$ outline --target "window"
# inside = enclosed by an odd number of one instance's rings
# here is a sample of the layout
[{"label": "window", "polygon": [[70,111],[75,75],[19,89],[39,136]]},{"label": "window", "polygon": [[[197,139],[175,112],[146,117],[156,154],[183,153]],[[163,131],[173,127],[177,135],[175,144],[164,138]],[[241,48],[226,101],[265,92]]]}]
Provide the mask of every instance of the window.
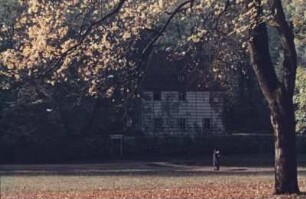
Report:
[{"label": "window", "polygon": [[154,91],[153,96],[154,94],[153,98],[154,96],[154,101],[160,101],[161,99],[161,92],[159,91]]},{"label": "window", "polygon": [[154,118],[154,128],[155,130],[159,130],[162,129],[163,125],[163,118]]},{"label": "window", "polygon": [[203,101],[208,102],[209,102],[209,93],[208,92],[204,92],[203,95]]},{"label": "window", "polygon": [[213,97],[213,101],[214,103],[218,103],[219,102],[219,98],[217,97]]},{"label": "window", "polygon": [[179,94],[179,101],[186,101],[186,92],[182,91],[180,91]]},{"label": "window", "polygon": [[142,97],[145,101],[149,101],[153,99],[152,98],[149,93],[145,92],[144,92],[142,96]]},{"label": "window", "polygon": [[178,128],[181,130],[186,130],[186,126],[188,126],[186,124],[187,122],[186,118],[178,118]]},{"label": "window", "polygon": [[210,130],[211,128],[211,119],[209,118],[204,118],[203,123],[203,128],[206,130]]},{"label": "window", "polygon": [[126,126],[128,127],[132,127],[133,123],[133,121],[131,117],[129,117],[126,122]]},{"label": "window", "polygon": [[184,75],[183,74],[179,74],[178,77],[178,81],[182,82],[183,80],[184,82]]}]

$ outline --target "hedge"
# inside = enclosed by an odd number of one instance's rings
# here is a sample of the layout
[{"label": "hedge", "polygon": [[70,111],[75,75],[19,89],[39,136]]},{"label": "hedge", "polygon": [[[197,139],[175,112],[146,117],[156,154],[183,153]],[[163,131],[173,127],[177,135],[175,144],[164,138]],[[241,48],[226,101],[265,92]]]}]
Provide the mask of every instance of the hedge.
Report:
[{"label": "hedge", "polygon": [[[170,136],[126,137],[123,138],[123,158],[134,158],[143,159],[148,157],[177,156],[210,155],[214,148],[219,148],[224,155],[243,155],[264,153],[273,155],[274,149],[272,136],[266,135],[219,135],[217,136],[208,136],[192,137],[186,136],[180,137]],[[42,142],[35,143],[35,142],[28,143],[24,142],[5,142],[0,139],[0,163],[40,163],[73,162],[84,162],[95,161],[99,162],[113,158],[121,158],[119,151],[120,145],[118,141],[113,141],[108,137],[91,137],[93,138],[64,140],[58,139],[46,139]],[[297,149],[298,153],[305,153],[306,149],[306,136],[297,136]]]}]

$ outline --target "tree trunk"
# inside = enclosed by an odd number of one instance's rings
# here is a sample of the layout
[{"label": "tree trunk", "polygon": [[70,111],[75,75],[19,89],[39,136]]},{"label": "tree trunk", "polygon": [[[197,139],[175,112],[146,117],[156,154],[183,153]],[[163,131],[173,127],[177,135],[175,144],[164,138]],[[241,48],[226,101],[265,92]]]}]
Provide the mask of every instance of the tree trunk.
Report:
[{"label": "tree trunk", "polygon": [[297,64],[297,60],[294,42],[294,37],[292,28],[286,20],[285,17],[280,0],[269,0],[271,10],[274,14],[274,22],[279,25],[276,27],[279,33],[280,41],[283,53],[284,53],[284,59],[279,65],[280,78],[276,74],[276,70],[273,65],[269,50],[269,43],[266,25],[262,20],[263,14],[261,0],[255,0],[256,2],[255,6],[256,14],[254,19],[256,24],[250,31],[249,51],[252,64],[254,70],[260,87],[269,105],[270,111],[271,123],[273,128],[275,147],[275,194],[288,194],[299,193],[297,177],[296,139],[295,128],[295,120],[293,98],[295,83],[295,79]]},{"label": "tree trunk", "polygon": [[297,170],[296,147],[295,124],[294,110],[292,98],[287,96],[282,92],[276,94],[274,101],[269,104],[271,117],[271,123],[273,127],[274,132],[275,152],[275,188],[274,190],[275,194],[286,194],[299,193],[298,183],[297,178]]}]

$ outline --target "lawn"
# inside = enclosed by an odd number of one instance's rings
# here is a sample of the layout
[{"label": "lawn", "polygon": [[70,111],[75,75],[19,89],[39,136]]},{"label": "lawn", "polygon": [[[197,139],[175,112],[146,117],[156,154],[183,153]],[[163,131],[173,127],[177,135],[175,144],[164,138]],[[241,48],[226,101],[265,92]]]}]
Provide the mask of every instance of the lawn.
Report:
[{"label": "lawn", "polygon": [[[48,165],[4,165],[0,166],[1,182],[1,199],[52,199],[67,198],[72,199],[125,198],[306,198],[306,195],[296,196],[278,196],[276,197],[272,195],[273,181],[273,168],[270,166],[238,166],[226,165],[222,167],[220,171],[213,171],[211,167],[205,164],[192,164],[192,161],[118,161],[116,162],[100,164]],[[306,167],[299,167],[299,182],[302,193],[306,191]]]}]

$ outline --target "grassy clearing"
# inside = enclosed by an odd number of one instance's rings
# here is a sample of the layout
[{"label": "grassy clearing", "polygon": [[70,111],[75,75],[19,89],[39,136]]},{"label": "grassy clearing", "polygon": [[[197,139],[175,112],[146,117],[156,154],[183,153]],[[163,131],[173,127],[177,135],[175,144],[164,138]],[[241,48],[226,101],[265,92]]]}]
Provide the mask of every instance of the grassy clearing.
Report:
[{"label": "grassy clearing", "polygon": [[[273,167],[246,166],[242,167],[238,166],[233,167],[229,165],[221,167],[221,171],[216,172],[210,167],[204,164],[193,164],[191,160],[186,162],[178,161],[171,162],[123,162],[103,164],[81,165],[34,165],[0,166],[0,173],[2,170],[1,183],[1,199],[58,199],[62,198],[73,199],[91,199],[114,198],[222,198],[248,198],[253,199],[266,198],[281,199],[306,198],[306,195],[294,196],[272,196],[274,175],[273,177]],[[302,192],[306,192],[306,167],[299,167],[299,183]],[[18,174],[11,173],[17,170]]]}]

